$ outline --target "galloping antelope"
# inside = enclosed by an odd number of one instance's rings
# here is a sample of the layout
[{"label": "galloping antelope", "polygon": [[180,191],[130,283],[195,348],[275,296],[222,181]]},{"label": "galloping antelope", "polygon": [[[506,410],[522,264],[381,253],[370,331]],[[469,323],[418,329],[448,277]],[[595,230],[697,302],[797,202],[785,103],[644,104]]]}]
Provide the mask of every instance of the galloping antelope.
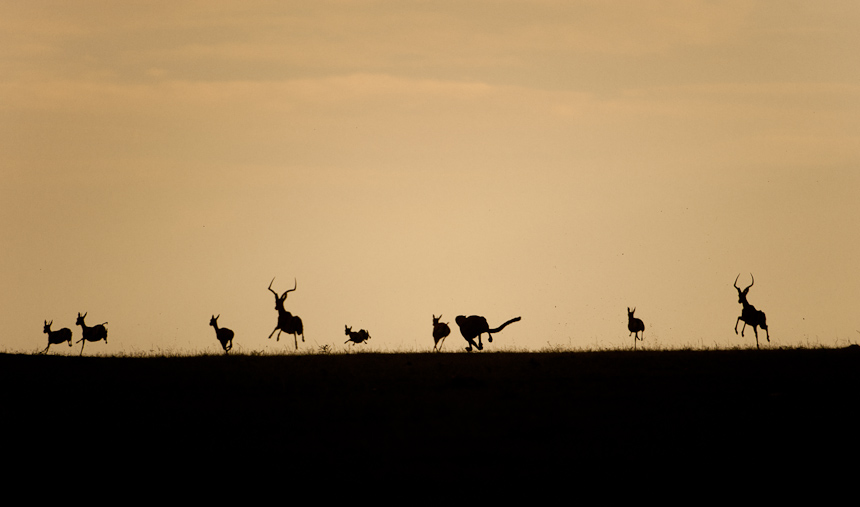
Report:
[{"label": "galloping antelope", "polygon": [[221,343],[226,355],[232,347],[232,340],[234,336],[234,332],[227,328],[219,328],[218,325],[217,320],[220,316],[220,313],[217,317],[213,315],[210,320],[210,326],[215,327],[216,336],[218,340]]},{"label": "galloping antelope", "polygon": [[[634,335],[634,351],[635,349],[637,340],[644,341],[644,332],[645,328],[644,323],[641,319],[635,318],[634,315],[636,308],[631,311],[629,307],[627,308],[628,318],[628,328],[630,332],[630,335]],[[638,336],[640,331],[642,333],[642,337]]]},{"label": "galloping antelope", "polygon": [[282,331],[294,335],[295,347],[297,350],[297,335],[301,333],[303,343],[305,340],[303,333],[303,324],[301,320],[298,316],[294,316],[284,308],[284,302],[287,297],[289,292],[295,291],[297,287],[297,283],[294,278],[294,288],[290,290],[286,290],[280,297],[271,287],[274,277],[267,289],[275,295],[275,308],[278,312],[278,321],[276,326],[268,338],[270,339],[275,331],[279,331],[275,341],[278,341]]},{"label": "galloping antelope", "polygon": [[440,351],[444,342],[444,340],[450,333],[450,329],[447,323],[440,323],[439,320],[442,316],[437,317],[433,314],[433,327],[434,349]]},{"label": "galloping antelope", "polygon": [[72,345],[72,332],[69,328],[64,328],[52,331],[50,328],[53,321],[49,322],[46,319],[43,330],[44,333],[48,334],[48,345],[40,354],[46,353],[52,344],[60,344],[67,341],[70,348]]},{"label": "galloping antelope", "polygon": [[740,334],[742,336],[746,326],[749,325],[753,327],[755,333],[757,349],[759,348],[759,344],[757,332],[757,327],[761,327],[766,333],[767,340],[769,343],[769,333],[765,313],[757,309],[747,301],[747,296],[749,289],[754,285],[754,278],[751,273],[752,282],[749,286],[742,290],[737,285],[739,274],[734,283],[734,287],[737,289],[739,298],[738,302],[743,305],[742,314],[737,318],[735,329],[737,335],[737,326],[740,321],[745,322]]},{"label": "galloping antelope", "polygon": [[[475,315],[467,317],[461,315],[456,317],[455,320],[460,329],[461,334],[470,345],[465,349],[471,353],[473,346],[480,350],[483,348],[481,341],[481,333],[488,333],[488,342],[492,342],[492,333],[496,333],[501,331],[508,325],[514,322],[520,321],[522,317],[517,317],[509,320],[498,327],[493,329],[489,328],[487,321],[484,317]],[[474,340],[476,337],[478,340],[477,345]]]},{"label": "galloping antelope", "polygon": [[351,342],[354,344],[362,343],[370,339],[371,337],[367,331],[363,329],[357,332],[351,331],[351,327],[345,326],[345,333],[349,338],[343,343],[345,344]]},{"label": "galloping antelope", "polygon": [[76,322],[76,325],[80,325],[82,329],[82,338],[75,343],[83,342],[80,354],[81,356],[85,345],[86,341],[95,342],[103,339],[107,344],[107,331],[105,327],[107,322],[90,327],[85,324],[84,319],[88,313],[85,312],[82,316],[79,312]]}]

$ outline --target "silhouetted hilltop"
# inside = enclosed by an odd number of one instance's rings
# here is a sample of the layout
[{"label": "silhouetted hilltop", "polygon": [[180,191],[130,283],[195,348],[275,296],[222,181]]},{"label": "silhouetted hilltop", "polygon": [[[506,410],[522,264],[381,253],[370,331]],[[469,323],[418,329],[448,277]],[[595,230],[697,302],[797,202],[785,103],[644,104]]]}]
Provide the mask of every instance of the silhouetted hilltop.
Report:
[{"label": "silhouetted hilltop", "polygon": [[373,469],[408,466],[426,469],[458,463],[536,469],[638,459],[699,463],[704,459],[735,458],[751,453],[768,462],[797,459],[798,453],[824,460],[844,446],[842,430],[856,427],[854,413],[860,399],[860,349],[849,349],[442,354],[381,354],[119,358],[0,355],[0,376],[7,388],[2,394],[8,432],[65,454],[123,461],[131,455],[175,454],[178,450],[190,460],[254,460],[278,455],[279,467],[301,468],[358,462]]}]

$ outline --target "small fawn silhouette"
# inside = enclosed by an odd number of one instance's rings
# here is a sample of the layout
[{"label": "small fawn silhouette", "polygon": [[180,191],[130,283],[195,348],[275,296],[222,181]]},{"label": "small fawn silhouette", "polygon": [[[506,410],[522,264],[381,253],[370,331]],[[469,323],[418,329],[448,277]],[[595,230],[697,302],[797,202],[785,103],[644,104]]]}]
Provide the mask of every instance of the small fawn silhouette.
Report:
[{"label": "small fawn silhouette", "polygon": [[349,338],[343,343],[345,344],[351,342],[355,345],[356,344],[362,343],[370,339],[371,337],[367,331],[363,329],[357,332],[353,332],[351,326],[345,326],[345,333]]},{"label": "small fawn silhouette", "polygon": [[75,324],[81,326],[82,330],[82,338],[75,343],[82,343],[83,341],[80,353],[81,356],[85,345],[86,341],[95,342],[103,339],[107,344],[107,331],[105,327],[107,322],[90,327],[85,324],[84,319],[88,313],[86,312],[82,315],[79,313]]},{"label": "small fawn silhouette", "polygon": [[[634,315],[636,308],[631,311],[629,307],[627,307],[628,319],[628,330],[630,331],[630,335],[634,335],[634,351],[635,349],[637,340],[641,341],[644,340],[644,332],[645,328],[644,323],[641,319],[635,318]],[[639,336],[640,331],[642,333],[642,337]]]},{"label": "small fawn silhouette", "polygon": [[210,320],[210,326],[214,327],[217,338],[225,352],[226,355],[232,347],[232,340],[234,336],[234,332],[226,327],[219,328],[216,320],[220,317],[220,313],[217,317],[213,315]]},{"label": "small fawn silhouette", "polygon": [[438,316],[437,318],[434,313],[433,318],[433,330],[434,346],[434,350],[441,351],[444,340],[450,333],[450,329],[447,323],[440,323],[439,321],[443,315]]},{"label": "small fawn silhouette", "polygon": [[63,328],[52,331],[50,328],[53,321],[49,322],[46,319],[43,330],[44,333],[48,334],[48,346],[39,354],[45,354],[52,344],[60,344],[64,342],[68,342],[69,347],[72,347],[72,331],[68,328]]}]

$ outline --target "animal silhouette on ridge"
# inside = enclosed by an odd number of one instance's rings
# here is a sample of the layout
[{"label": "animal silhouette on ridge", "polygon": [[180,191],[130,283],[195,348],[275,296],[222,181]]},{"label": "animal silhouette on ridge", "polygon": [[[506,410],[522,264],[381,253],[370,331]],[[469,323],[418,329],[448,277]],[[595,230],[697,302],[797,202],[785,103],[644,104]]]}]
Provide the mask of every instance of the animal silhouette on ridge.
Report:
[{"label": "animal silhouette on ridge", "polygon": [[435,350],[441,351],[444,340],[450,333],[450,329],[447,323],[440,323],[439,321],[443,315],[438,316],[437,318],[434,313],[433,318],[433,327],[434,349]]},{"label": "animal silhouette on ridge", "polygon": [[[461,334],[470,345],[465,349],[471,353],[473,346],[482,351],[481,333],[488,333],[488,342],[493,342],[492,333],[496,333],[502,331],[507,325],[521,320],[521,317],[516,317],[507,321],[497,328],[490,329],[486,319],[482,316],[473,315],[468,317],[460,315],[455,318],[455,321],[459,327]],[[478,339],[477,344],[474,338]]]},{"label": "animal silhouette on ridge", "polygon": [[48,334],[48,346],[39,354],[45,354],[52,344],[60,344],[64,342],[68,342],[69,347],[72,347],[72,331],[68,328],[63,328],[52,331],[50,328],[53,321],[49,322],[46,319],[43,330],[44,333]]},{"label": "animal silhouette on ridge", "polygon": [[232,347],[232,340],[234,336],[234,332],[232,330],[223,327],[219,328],[216,320],[220,317],[220,313],[217,317],[213,315],[210,320],[209,326],[214,327],[217,338],[225,352],[226,355]]},{"label": "animal silhouette on ridge", "polygon": [[[631,311],[629,307],[627,307],[628,319],[628,328],[630,332],[630,335],[634,335],[634,351],[635,349],[637,340],[641,341],[644,340],[644,332],[645,328],[644,323],[641,319],[635,318],[634,315],[636,308]],[[639,332],[641,332],[643,336],[639,337]]]},{"label": "animal silhouette on ridge", "polygon": [[282,331],[294,335],[295,348],[298,349],[297,335],[301,334],[303,343],[305,339],[303,333],[303,324],[301,320],[298,316],[294,316],[284,308],[284,304],[289,292],[295,291],[297,287],[297,282],[294,278],[294,288],[286,291],[280,296],[271,288],[274,278],[273,278],[268,288],[275,296],[275,308],[278,312],[278,321],[276,326],[268,338],[270,339],[275,331],[279,331],[275,341],[278,341]]},{"label": "animal silhouette on ridge", "polygon": [[84,319],[88,313],[86,311],[82,316],[78,311],[78,316],[75,324],[81,326],[82,330],[82,338],[75,343],[82,343],[83,341],[80,353],[81,356],[85,345],[86,341],[95,342],[99,341],[103,339],[107,344],[107,331],[105,327],[107,322],[90,327],[85,324]]},{"label": "animal silhouette on ridge", "polygon": [[738,302],[743,305],[742,314],[737,318],[735,329],[737,335],[737,326],[740,321],[744,321],[744,325],[740,333],[742,337],[746,326],[749,325],[753,327],[755,333],[757,350],[759,347],[759,343],[757,331],[757,327],[761,327],[766,333],[767,340],[769,343],[769,333],[765,313],[756,309],[753,305],[749,304],[747,297],[748,292],[754,283],[754,278],[751,273],[752,282],[749,286],[742,290],[737,285],[738,275],[733,285],[737,290],[739,298]]},{"label": "animal silhouette on ridge", "polygon": [[371,338],[369,332],[363,329],[357,332],[353,332],[351,326],[345,326],[345,334],[349,337],[344,343],[344,344],[352,342],[353,346],[356,344],[365,342]]}]

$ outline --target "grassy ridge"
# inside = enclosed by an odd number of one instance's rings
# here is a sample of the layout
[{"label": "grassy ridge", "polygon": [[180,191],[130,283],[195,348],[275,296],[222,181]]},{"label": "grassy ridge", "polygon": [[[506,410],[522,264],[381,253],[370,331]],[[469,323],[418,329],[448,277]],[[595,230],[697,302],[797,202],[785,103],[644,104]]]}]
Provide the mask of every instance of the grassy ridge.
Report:
[{"label": "grassy ridge", "polygon": [[114,462],[136,456],[171,454],[180,448],[201,460],[256,460],[263,456],[279,456],[280,464],[307,467],[359,462],[380,467],[416,466],[430,468],[465,462],[474,466],[546,468],[590,462],[622,462],[642,459],[699,460],[704,456],[736,459],[751,452],[770,460],[792,460],[801,452],[822,459],[844,444],[843,435],[859,426],[855,413],[860,399],[860,351],[853,349],[774,350],[439,354],[355,354],[349,355],[105,358],[0,355],[0,375],[6,388],[2,395],[7,435],[46,445],[82,459]]}]

